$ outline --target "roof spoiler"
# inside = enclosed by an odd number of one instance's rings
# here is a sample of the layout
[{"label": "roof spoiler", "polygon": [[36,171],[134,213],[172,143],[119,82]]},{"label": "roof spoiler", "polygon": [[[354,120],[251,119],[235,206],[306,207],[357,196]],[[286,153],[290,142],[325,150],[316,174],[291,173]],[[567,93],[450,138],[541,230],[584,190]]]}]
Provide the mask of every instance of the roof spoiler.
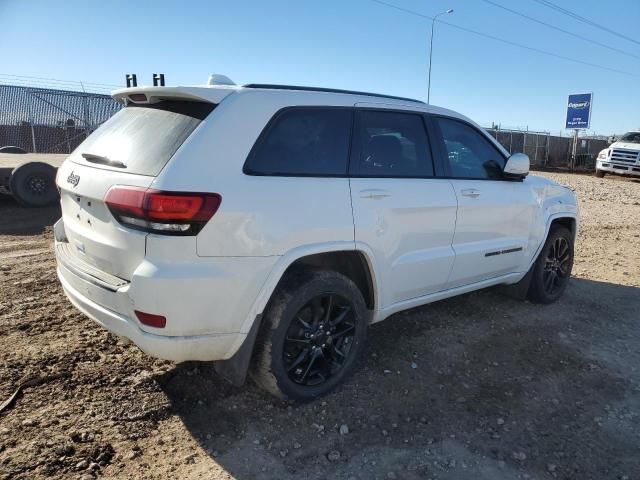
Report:
[{"label": "roof spoiler", "polygon": [[166,100],[201,101],[199,102],[218,103],[227,96],[235,91],[237,87],[229,85],[216,85],[215,88],[203,86],[176,87],[150,86],[135,87],[119,89],[112,92],[112,97],[117,101],[126,105],[130,103],[137,104],[151,104]]}]

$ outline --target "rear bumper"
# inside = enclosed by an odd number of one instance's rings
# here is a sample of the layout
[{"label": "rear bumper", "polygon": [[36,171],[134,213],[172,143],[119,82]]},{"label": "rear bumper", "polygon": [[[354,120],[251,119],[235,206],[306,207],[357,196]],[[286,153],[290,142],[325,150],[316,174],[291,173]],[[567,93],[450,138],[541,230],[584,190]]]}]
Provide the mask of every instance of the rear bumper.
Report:
[{"label": "rear bumper", "polygon": [[623,175],[640,176],[640,165],[631,164],[616,162],[605,160],[598,160],[596,166],[597,170],[599,170],[611,173]]},{"label": "rear bumper", "polygon": [[[86,284],[87,289],[95,288],[90,283],[77,277],[70,281],[69,276],[75,274],[59,264],[57,273],[65,293],[73,305],[103,327],[116,335],[130,340],[146,353],[157,358],[178,362],[193,360],[200,360],[205,361],[226,359],[230,358],[244,341],[246,334],[239,333],[186,336],[167,336],[152,334],[141,330],[136,320],[100,305],[83,294],[71,284]],[[114,303],[120,303],[115,297],[124,293],[112,292]]]},{"label": "rear bumper", "polygon": [[[79,258],[67,241],[62,220],[54,225],[56,242],[57,272],[64,291],[74,305],[92,319],[115,334],[129,339],[151,356],[178,362],[193,360],[210,361],[230,359],[242,345],[259,311],[255,305],[259,293],[277,258],[271,257],[196,257],[194,238],[192,248],[176,248],[173,237],[147,239],[147,253],[151,258],[145,258],[128,281],[103,272]],[[165,328],[155,328],[141,323],[135,315],[135,310],[165,316],[167,322]]]}]

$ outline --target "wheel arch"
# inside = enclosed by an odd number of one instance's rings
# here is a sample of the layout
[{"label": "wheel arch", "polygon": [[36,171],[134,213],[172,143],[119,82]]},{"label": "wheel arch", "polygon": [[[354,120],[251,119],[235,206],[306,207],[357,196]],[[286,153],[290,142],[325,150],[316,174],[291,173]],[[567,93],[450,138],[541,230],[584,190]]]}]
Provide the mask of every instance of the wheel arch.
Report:
[{"label": "wheel arch", "polygon": [[507,284],[505,292],[511,296],[518,299],[524,300],[527,296],[531,280],[532,270],[536,261],[542,250],[546,242],[552,227],[555,225],[560,225],[568,229],[572,233],[574,244],[578,232],[579,222],[577,212],[560,212],[548,216],[544,226],[544,233],[532,257],[524,264],[525,270],[515,282]]},{"label": "wheel arch", "polygon": [[562,226],[566,228],[570,231],[573,236],[573,240],[575,241],[577,234],[577,221],[575,217],[571,216],[559,216],[552,219],[548,229],[545,236],[545,242],[551,229],[554,225],[558,225]]},{"label": "wheel arch", "polygon": [[338,272],[350,279],[354,282],[362,294],[366,305],[369,310],[374,310],[376,303],[376,294],[373,281],[373,275],[368,261],[363,252],[356,250],[342,250],[312,254],[301,257],[292,262],[286,269],[281,278],[284,278],[287,274],[295,269],[302,268],[319,268],[331,270]]},{"label": "wheel arch", "polygon": [[559,212],[549,215],[545,223],[545,231],[534,254],[530,260],[527,266],[526,272],[528,272],[538,257],[547,239],[553,225],[560,225],[569,229],[573,236],[574,244],[577,237],[579,226],[579,220],[577,211],[575,212],[570,212]]},{"label": "wheel arch", "polygon": [[368,309],[373,311],[379,307],[379,293],[378,284],[373,265],[371,253],[361,248],[355,248],[353,242],[333,242],[328,244],[318,244],[299,247],[288,252],[279,259],[264,283],[251,309],[242,326],[240,331],[244,333],[249,332],[257,315],[262,314],[285,275],[293,268],[303,267],[324,268],[331,268],[343,274],[354,281],[361,291]]},{"label": "wheel arch", "polygon": [[270,273],[241,327],[241,333],[247,333],[245,338],[230,349],[233,353],[228,360],[214,362],[217,373],[235,385],[240,385],[244,383],[260,325],[262,321],[262,315],[281,282],[292,269],[301,268],[330,268],[343,274],[355,282],[362,293],[367,307],[371,313],[369,321],[373,318],[373,312],[376,308],[379,296],[376,279],[370,253],[360,249],[355,249],[353,242],[337,242],[326,245],[315,245],[298,248],[281,257]]}]

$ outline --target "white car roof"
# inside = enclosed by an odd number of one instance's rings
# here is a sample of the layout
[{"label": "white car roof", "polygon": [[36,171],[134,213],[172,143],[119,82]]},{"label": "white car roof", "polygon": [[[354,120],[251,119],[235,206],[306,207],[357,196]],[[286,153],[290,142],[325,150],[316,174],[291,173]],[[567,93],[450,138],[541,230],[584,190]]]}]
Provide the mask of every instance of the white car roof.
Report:
[{"label": "white car roof", "polygon": [[320,93],[327,98],[329,104],[342,103],[346,106],[372,104],[394,106],[455,117],[469,121],[471,120],[454,111],[432,105],[428,105],[419,100],[408,98],[382,94],[338,89],[266,84],[248,84],[243,86],[229,85],[203,85],[167,87],[161,86],[147,86],[124,88],[112,92],[112,97],[122,103],[133,94],[145,94],[150,101],[171,98],[179,98],[217,103],[230,94],[247,90],[277,92],[284,96],[294,94],[298,97],[306,92],[311,95]]},{"label": "white car roof", "polygon": [[[411,110],[456,118],[468,122],[484,132],[484,129],[471,119],[455,111],[432,105],[428,105],[420,100],[381,94],[328,88],[306,87],[287,85],[259,84],[248,84],[243,86],[225,84],[176,86],[171,87],[159,86],[147,86],[124,88],[112,92],[112,97],[122,103],[130,101],[134,103],[154,103],[168,98],[202,101],[218,104],[226,97],[234,93],[248,94],[261,92],[279,96],[280,103],[286,103],[290,100],[292,105],[304,105],[304,98],[313,98],[312,104],[316,105],[320,103],[335,106],[372,107],[407,110]],[[131,100],[131,94],[146,94],[147,100],[142,102]],[[486,135],[507,156],[506,150],[493,137]]]}]

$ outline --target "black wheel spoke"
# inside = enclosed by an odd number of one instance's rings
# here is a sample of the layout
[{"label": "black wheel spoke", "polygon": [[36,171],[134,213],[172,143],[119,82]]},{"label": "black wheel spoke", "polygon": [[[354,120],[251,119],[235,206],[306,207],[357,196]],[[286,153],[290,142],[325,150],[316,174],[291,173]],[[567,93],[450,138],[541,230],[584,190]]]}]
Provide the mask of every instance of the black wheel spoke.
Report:
[{"label": "black wheel spoke", "polygon": [[300,317],[300,315],[297,315],[296,318],[305,328],[306,329],[310,330],[311,329],[311,325]]},{"label": "black wheel spoke", "polygon": [[559,264],[558,271],[559,273],[563,278],[567,276],[568,274],[568,261],[566,261]]},{"label": "black wheel spoke", "polygon": [[323,322],[327,323],[329,322],[331,313],[333,306],[333,297],[332,295],[328,295],[327,304]]},{"label": "black wheel spoke", "polygon": [[312,300],[311,304],[312,316],[312,324],[313,326],[317,325],[320,320],[322,313],[321,297],[317,297]]},{"label": "black wheel spoke", "polygon": [[289,342],[295,342],[307,344],[311,342],[311,339],[297,338],[286,337],[286,341]]},{"label": "black wheel spoke", "polygon": [[568,244],[563,238],[563,240],[560,244],[560,246],[557,257],[559,259],[563,259],[568,254],[569,248]]},{"label": "black wheel spoke", "polygon": [[288,370],[290,372],[301,364],[309,354],[309,350],[310,349],[306,348],[300,352],[296,358],[289,367]]},{"label": "black wheel spoke", "polygon": [[308,375],[312,367],[319,355],[315,351],[311,354],[311,358],[305,371],[300,380],[302,382],[304,382]]},{"label": "black wheel spoke", "polygon": [[545,277],[544,281],[545,289],[549,292],[551,292],[553,283],[554,272],[549,272],[547,276]]},{"label": "black wheel spoke", "polygon": [[330,323],[332,327],[336,327],[341,323],[347,318],[347,316],[351,311],[351,307],[347,307],[331,322]]},{"label": "black wheel spoke", "polygon": [[346,328],[341,331],[333,333],[331,337],[335,339],[341,337],[347,333],[348,333],[354,330],[356,328],[352,325],[348,325]]}]

